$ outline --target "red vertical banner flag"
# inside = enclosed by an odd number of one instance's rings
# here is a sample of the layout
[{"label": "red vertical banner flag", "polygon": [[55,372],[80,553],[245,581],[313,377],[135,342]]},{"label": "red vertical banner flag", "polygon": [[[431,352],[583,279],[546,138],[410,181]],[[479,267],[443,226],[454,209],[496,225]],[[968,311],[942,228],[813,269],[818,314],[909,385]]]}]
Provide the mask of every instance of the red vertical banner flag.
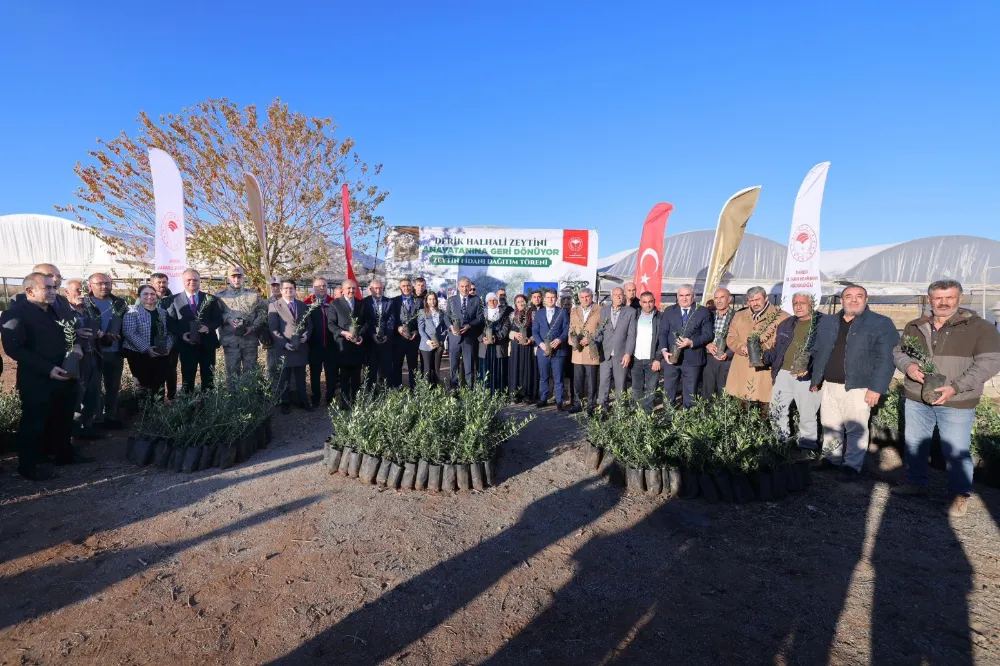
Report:
[{"label": "red vertical banner flag", "polygon": [[350,198],[348,185],[346,183],[342,185],[342,200],[345,254],[346,268],[348,279],[357,283],[353,268],[353,261],[351,244],[350,239]]},{"label": "red vertical banner flag", "polygon": [[637,258],[634,280],[639,294],[648,291],[653,293],[657,307],[660,305],[662,284],[664,236],[668,218],[674,207],[668,203],[658,203],[648,214],[644,223]]}]

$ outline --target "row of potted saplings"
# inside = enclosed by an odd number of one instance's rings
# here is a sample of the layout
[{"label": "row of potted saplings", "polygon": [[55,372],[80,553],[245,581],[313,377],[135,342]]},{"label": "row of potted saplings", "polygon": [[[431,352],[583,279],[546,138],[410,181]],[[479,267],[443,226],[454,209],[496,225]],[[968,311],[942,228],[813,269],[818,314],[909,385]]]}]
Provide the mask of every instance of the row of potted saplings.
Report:
[{"label": "row of potted saplings", "polygon": [[179,392],[169,404],[161,400],[142,399],[134,436],[129,436],[126,454],[128,461],[141,466],[150,465],[179,472],[192,472],[213,467],[227,468],[247,460],[255,451],[268,445],[273,436],[271,420],[274,409],[274,397],[266,371],[258,368],[242,375],[222,378],[217,388],[211,391]]},{"label": "row of potted saplings", "polygon": [[365,386],[357,395],[350,409],[330,408],[333,433],[325,445],[324,462],[331,474],[338,472],[366,483],[396,489],[446,491],[484,490],[496,484],[496,457],[502,443],[519,432],[533,417],[517,420],[501,412],[510,403],[504,394],[492,392],[480,385],[460,388],[453,392],[420,379],[414,389]]},{"label": "row of potted saplings", "polygon": [[599,409],[591,417],[584,417],[588,439],[584,452],[587,465],[618,483],[624,482],[628,493],[644,493],[690,499],[702,496],[708,501],[747,502],[757,499],[764,501],[781,500],[788,492],[804,490],[811,483],[809,462],[793,460],[794,443],[779,434],[770,415],[753,405],[726,394],[710,401],[699,400],[688,410],[666,409],[660,412],[647,413],[632,401],[627,391],[618,406],[609,412]]}]

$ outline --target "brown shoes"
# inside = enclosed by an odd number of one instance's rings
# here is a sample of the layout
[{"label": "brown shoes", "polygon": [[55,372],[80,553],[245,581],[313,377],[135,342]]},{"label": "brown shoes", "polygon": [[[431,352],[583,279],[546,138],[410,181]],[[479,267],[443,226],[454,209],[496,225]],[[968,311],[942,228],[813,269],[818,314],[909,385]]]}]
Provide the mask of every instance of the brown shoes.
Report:
[{"label": "brown shoes", "polygon": [[953,499],[948,510],[948,515],[955,518],[965,517],[967,514],[969,497],[962,495],[956,495]]}]

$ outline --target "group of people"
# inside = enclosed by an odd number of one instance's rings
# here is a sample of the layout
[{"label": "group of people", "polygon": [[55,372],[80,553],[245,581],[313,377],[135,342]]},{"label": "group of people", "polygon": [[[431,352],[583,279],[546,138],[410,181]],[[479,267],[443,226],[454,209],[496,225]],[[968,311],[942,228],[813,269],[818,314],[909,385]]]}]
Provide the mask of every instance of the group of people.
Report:
[{"label": "group of people", "polygon": [[[744,309],[735,310],[730,290],[718,288],[706,306],[698,305],[692,285],[681,285],[674,304],[660,310],[651,291],[638,294],[634,282],[612,290],[609,304],[598,305],[590,288],[580,289],[577,303],[551,289],[516,295],[511,305],[503,288],[480,297],[472,280],[460,278],[456,294],[446,299],[427,289],[424,278],[399,280],[397,297],[387,298],[382,280],[371,281],[366,297],[351,279],[331,289],[324,278],[314,279],[309,297],[300,301],[294,280],[271,278],[267,297],[246,286],[242,268],[231,267],[226,288],[213,295],[202,291],[198,271],[184,271],[182,293],[170,293],[167,275],[154,273],[132,306],[111,293],[111,278],[101,273],[65,282],[56,266],[40,263],[23,281],[24,290],[2,317],[2,341],[7,354],[17,362],[17,385],[23,405],[18,448],[20,474],[33,480],[51,477],[50,463],[66,464],[88,460],[72,449],[70,437],[93,438],[104,428],[122,427],[117,418],[118,393],[125,360],[140,386],[169,401],[176,393],[179,362],[182,390],[213,388],[216,353],[221,345],[229,376],[257,367],[259,348],[266,349],[266,366],[276,381],[283,413],[290,411],[293,393],[304,410],[332,402],[339,391],[341,408],[349,408],[367,370],[367,381],[402,387],[405,365],[410,388],[421,374],[433,383],[443,383],[442,360],[447,349],[450,387],[477,382],[544,409],[553,393],[556,410],[573,413],[605,406],[630,386],[637,404],[651,412],[658,397],[682,409],[725,392],[759,405],[776,420],[781,437],[790,437],[790,405],[798,410],[798,455],[839,471],[845,481],[859,478],[867,449],[870,412],[888,392],[895,369],[904,374],[908,481],[898,492],[915,495],[927,490],[927,453],[936,428],[948,463],[953,515],[964,515],[972,481],[970,442],[974,411],[986,382],[1000,371],[1000,335],[992,325],[960,305],[963,287],[953,279],[935,282],[927,289],[932,314],[907,324],[903,339],[917,339],[926,351],[924,358],[901,340],[891,319],[869,309],[867,289],[855,284],[843,288],[839,314],[821,314],[809,293],[793,294],[791,316],[771,303],[762,286],[749,289]],[[946,379],[930,402],[920,395],[928,358]],[[74,376],[64,368],[68,356],[76,357]]]}]

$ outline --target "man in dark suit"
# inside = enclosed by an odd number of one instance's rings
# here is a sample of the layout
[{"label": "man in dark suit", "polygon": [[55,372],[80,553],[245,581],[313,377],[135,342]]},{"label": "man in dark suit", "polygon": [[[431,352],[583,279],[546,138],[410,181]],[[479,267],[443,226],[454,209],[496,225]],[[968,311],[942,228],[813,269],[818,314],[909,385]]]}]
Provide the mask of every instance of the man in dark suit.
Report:
[{"label": "man in dark suit", "polygon": [[564,366],[568,353],[569,318],[564,308],[557,306],[555,290],[547,289],[544,295],[544,307],[536,312],[532,324],[532,336],[538,343],[536,354],[539,370],[539,401],[535,407],[542,408],[547,405],[549,387],[548,382],[551,375],[553,380],[557,411],[564,411],[563,403],[564,395]]},{"label": "man in dark suit", "polygon": [[[449,298],[447,304],[447,314],[451,323],[449,331],[449,362],[452,387],[457,388],[460,377],[464,377],[463,383],[471,386],[474,380],[477,357],[477,342],[479,333],[483,326],[483,308],[479,298],[470,294],[472,284],[469,278],[463,277],[458,280],[458,294]],[[464,372],[463,376],[459,374],[460,363]]]},{"label": "man in dark suit", "polygon": [[400,279],[399,286],[401,294],[392,299],[392,307],[393,317],[396,324],[393,334],[393,385],[402,386],[402,365],[406,362],[409,377],[408,382],[411,389],[415,387],[420,339],[417,329],[417,316],[423,304],[414,296],[412,283],[408,278]]},{"label": "man in dark suit", "polygon": [[[165,273],[157,272],[151,275],[149,282],[156,292],[159,306],[165,311],[169,309],[174,296],[169,288],[169,278]],[[168,370],[166,380],[166,396],[169,400],[175,397],[177,386],[177,368],[179,360],[179,344],[174,344],[168,353]]]},{"label": "man in dark suit", "polygon": [[[663,387],[665,404],[674,404],[679,380],[683,391],[682,406],[688,409],[693,403],[706,359],[705,346],[713,340],[713,330],[711,314],[708,308],[696,306],[693,285],[681,285],[677,293],[677,303],[662,312],[659,333],[659,344],[663,360]],[[679,362],[675,355],[680,355]]]},{"label": "man in dark suit", "polygon": [[363,311],[368,324],[369,333],[366,345],[367,351],[368,385],[371,386],[381,379],[390,387],[395,386],[393,371],[393,350],[394,342],[393,335],[397,325],[391,301],[384,296],[384,285],[381,280],[376,279],[369,284],[370,295],[363,300]]},{"label": "man in dark suit", "polygon": [[[418,311],[424,309],[424,298],[427,292],[425,278],[419,276],[413,280],[414,297],[417,303]],[[420,374],[424,374],[423,355],[418,353],[417,362]],[[417,343],[419,349],[420,337],[418,333]]]},{"label": "man in dark suit", "polygon": [[291,389],[291,382],[294,377],[300,405],[305,411],[313,411],[306,393],[305,368],[309,357],[308,344],[312,328],[312,317],[307,312],[309,306],[295,298],[296,286],[294,280],[286,279],[281,282],[281,298],[270,305],[268,312],[268,328],[271,332],[279,355],[278,365],[281,369],[278,384],[282,414],[290,413]]},{"label": "man in dark suit", "polygon": [[713,322],[713,341],[706,346],[707,354],[705,367],[703,373],[702,396],[707,399],[720,395],[724,392],[735,351],[727,348],[726,339],[735,311],[729,308],[733,300],[730,290],[723,288],[719,288],[714,292],[710,307],[714,309],[712,318]]},{"label": "man in dark suit", "polygon": [[[62,320],[53,304],[56,300],[55,280],[49,275],[34,271],[23,279],[24,297],[16,300],[12,307],[0,315],[3,347],[7,355],[17,362],[16,386],[22,403],[22,412],[18,433],[18,471],[24,478],[41,481],[50,478],[55,474],[45,453],[51,453],[57,465],[89,461],[74,454],[71,443],[73,414],[78,392],[77,382],[61,367],[67,354],[65,332],[59,321],[77,321],[72,315]],[[81,347],[76,343],[71,352],[82,358]]]},{"label": "man in dark suit", "polygon": [[312,404],[317,407],[320,403],[321,374],[325,371],[326,377],[326,389],[325,404],[329,405],[333,400],[336,390],[338,373],[336,365],[336,346],[333,333],[328,326],[327,311],[334,299],[328,295],[328,282],[323,278],[316,278],[313,282],[313,294],[308,297],[305,302],[308,306],[315,302],[320,305],[311,314],[311,338],[308,345],[309,353],[309,369]]},{"label": "man in dark suit", "polygon": [[[174,296],[167,311],[168,329],[177,339],[181,340],[179,353],[183,390],[193,392],[197,373],[201,372],[201,389],[210,391],[214,385],[214,371],[216,351],[220,346],[216,331],[222,324],[221,308],[215,298],[200,290],[200,274],[195,269],[188,269],[183,273],[184,291]],[[192,336],[193,330],[197,332],[197,341]]]},{"label": "man in dark suit", "polygon": [[366,359],[363,343],[367,332],[362,301],[358,297],[358,287],[354,281],[348,280],[341,284],[343,297],[335,300],[327,311],[327,322],[334,335],[334,342],[336,346],[336,356],[340,374],[340,403],[342,409],[346,409],[352,404],[360,387],[361,369]]}]

